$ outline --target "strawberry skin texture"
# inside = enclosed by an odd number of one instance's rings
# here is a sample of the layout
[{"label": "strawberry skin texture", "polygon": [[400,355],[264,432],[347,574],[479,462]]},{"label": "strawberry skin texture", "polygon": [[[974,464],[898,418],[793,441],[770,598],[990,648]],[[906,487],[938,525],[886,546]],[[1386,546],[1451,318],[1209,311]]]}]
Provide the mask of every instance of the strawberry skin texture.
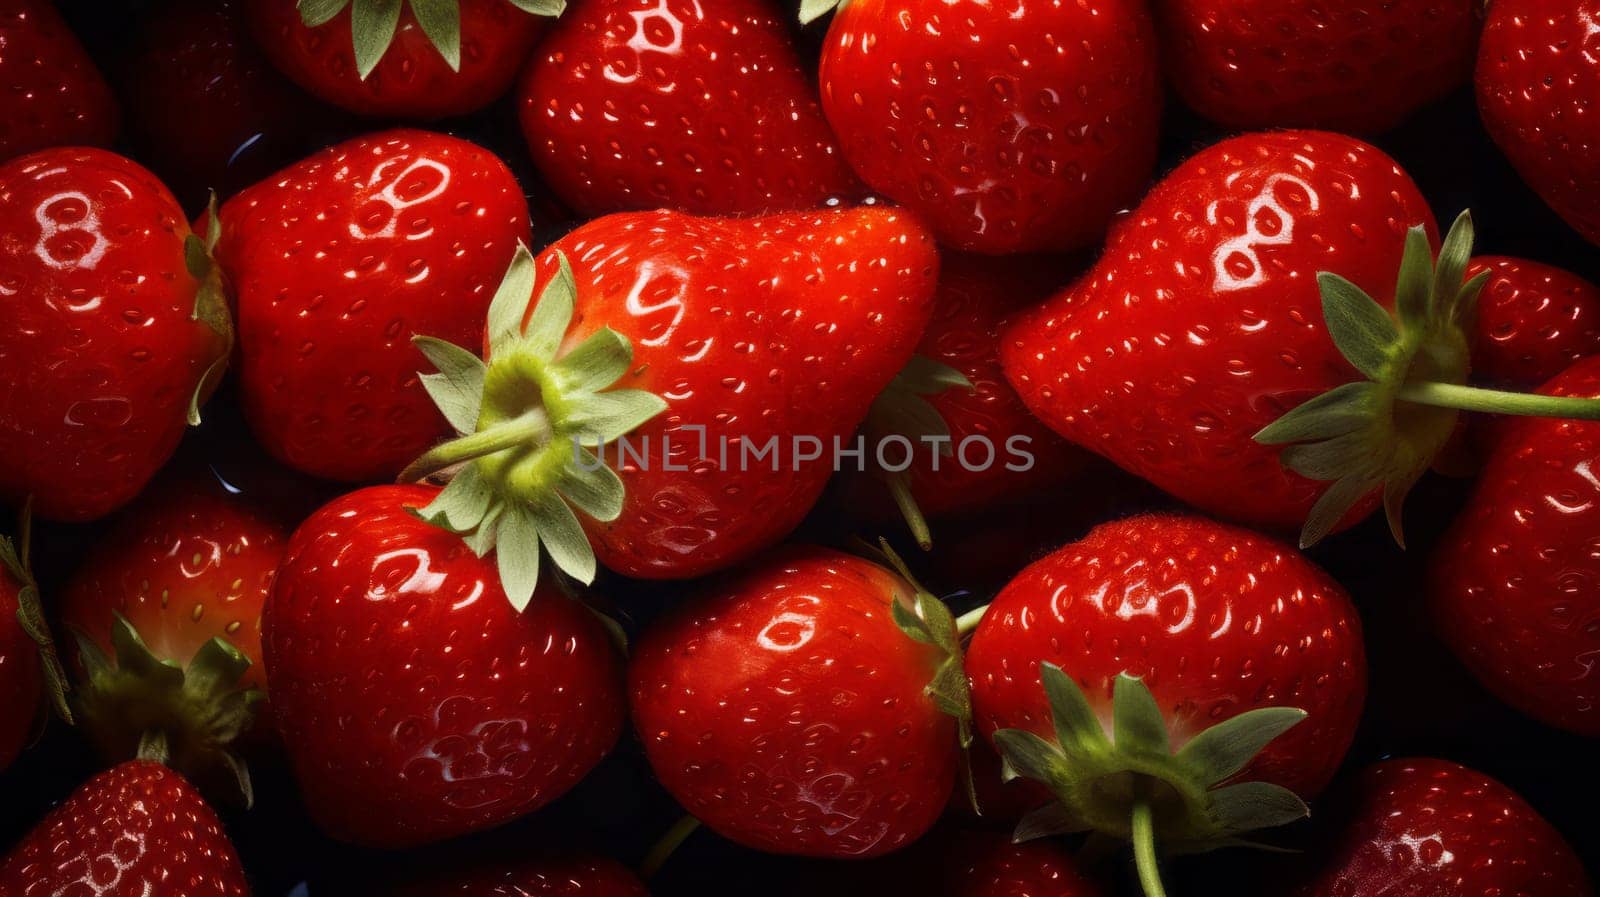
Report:
[{"label": "strawberry skin texture", "polygon": [[[556,251],[564,252],[573,268],[579,296],[567,348],[606,326],[624,335],[633,346],[632,366],[615,387],[647,389],[667,399],[669,409],[626,436],[633,446],[649,448],[650,464],[613,464],[627,489],[623,513],[611,524],[584,520],[600,563],[624,575],[642,578],[689,578],[728,567],[782,540],[815,504],[833,470],[830,457],[835,437],[846,446],[874,399],[909,359],[931,314],[939,261],[932,238],[906,213],[881,206],[742,219],[699,218],[665,211],[611,215],[579,228],[539,256],[537,295],[556,270]],[[788,442],[794,434],[815,435],[825,446],[822,459],[795,466]],[[755,449],[777,436],[783,456],[774,472],[771,460],[740,464],[741,436]],[[728,463],[721,464],[719,439],[728,439]],[[660,451],[669,440],[674,456],[670,468]],[[700,455],[700,434],[689,426],[705,427],[706,452]],[[605,457],[613,463],[620,449],[610,446]]]},{"label": "strawberry skin texture", "polygon": [[1359,619],[1344,589],[1292,548],[1248,531],[1193,517],[1141,516],[1099,526],[1084,538],[1027,567],[998,594],[972,639],[966,659],[977,730],[987,735],[1012,727],[1052,738],[1051,718],[1040,681],[1040,662],[1053,663],[1078,683],[1101,719],[1110,720],[1113,681],[1122,673],[1142,678],[1163,709],[1175,752],[1192,736],[1222,721],[1259,707],[1297,707],[1309,717],[1263,749],[1238,778],[1278,784],[1308,799],[1327,785],[1353,739],[1366,692],[1366,667]]},{"label": "strawberry skin texture", "polygon": [[35,513],[50,520],[82,521],[102,517],[133,499],[173,452],[185,430],[189,400],[210,366],[225,350],[225,340],[193,316],[200,283],[185,269],[184,242],[190,228],[172,195],[148,171],[122,157],[96,149],[66,148],[43,151],[0,165],[0,312],[8,324],[0,330],[0,369],[22,373],[5,381],[0,396],[0,500],[15,503],[32,492]]},{"label": "strawberry skin texture", "polygon": [[[1436,550],[1430,592],[1434,620],[1445,640],[1488,689],[1517,709],[1553,726],[1600,738],[1600,675],[1591,659],[1600,646],[1600,485],[1592,468],[1600,464],[1600,423],[1538,418],[1503,420],[1474,494]],[[1600,357],[1590,357],[1575,365],[1539,390],[1543,394],[1600,397]]]},{"label": "strawberry skin texture", "polygon": [[47,147],[73,145],[109,146],[118,134],[119,112],[111,91],[86,52],[49,0],[10,0],[0,12],[0,83],[6,86],[0,94],[0,162]]},{"label": "strawberry skin texture", "polygon": [[461,874],[449,875],[401,889],[399,897],[649,897],[648,892],[633,872],[613,859],[562,852],[542,855],[530,860]]},{"label": "strawberry skin texture", "polygon": [[1292,893],[1294,897],[1386,897],[1390,895],[1495,895],[1499,897],[1589,897],[1593,892],[1583,866],[1559,833],[1515,792],[1486,775],[1448,761],[1418,758],[1389,760],[1364,769],[1340,796],[1348,805],[1341,829],[1317,873]]},{"label": "strawberry skin texture", "polygon": [[1600,83],[1593,61],[1600,48],[1600,35],[1590,26],[1600,11],[1596,0],[1496,0],[1490,6],[1482,35],[1475,78],[1479,111],[1487,131],[1524,180],[1561,217],[1591,243],[1600,243],[1600,126],[1588,112]]},{"label": "strawberry skin texture", "polygon": [[[1416,186],[1394,161],[1369,144],[1331,133],[1293,131],[1248,135],[1216,144],[1180,166],[1114,229],[1104,255],[1086,277],[1038,307],[1015,317],[1004,330],[1000,351],[1007,376],[1032,411],[1059,433],[1203,511],[1242,522],[1286,530],[1298,529],[1325,486],[1286,469],[1280,462],[1280,447],[1256,444],[1254,434],[1303,401],[1360,377],[1333,344],[1324,323],[1317,273],[1337,272],[1390,308],[1407,228],[1423,224],[1437,247],[1434,218]],[[1372,495],[1344,519],[1353,523],[1377,505]]]},{"label": "strawberry skin texture", "polygon": [[1466,83],[1472,71],[1480,5],[1472,0],[1347,0],[1332,5],[1310,0],[1156,0],[1155,13],[1165,50],[1170,82],[1194,111],[1215,122],[1235,128],[1312,127],[1361,134],[1381,133],[1398,125],[1417,109]]},{"label": "strawberry skin texture", "polygon": [[820,548],[791,548],[717,585],[649,630],[637,646],[629,673],[634,723],[658,779],[686,810],[723,836],[760,851],[818,857],[869,857],[887,853],[918,839],[939,817],[953,784],[958,762],[955,720],[939,711],[925,691],[944,655],[934,647],[910,639],[891,618],[891,602],[915,594],[900,577],[865,560]]},{"label": "strawberry skin texture", "polygon": [[1143,4],[1134,0],[1009,0],[1003,4],[973,0],[886,0],[848,3],[833,17],[820,69],[822,105],[849,163],[869,186],[924,216],[945,246],[992,254],[1081,248],[1098,242],[1113,214],[1135,198],[1147,182],[1155,160],[1162,98],[1154,30]]},{"label": "strawberry skin texture", "polygon": [[1526,389],[1535,388],[1587,355],[1600,354],[1600,287],[1561,268],[1522,259],[1490,256],[1475,258],[1468,270],[1469,277],[1488,270],[1491,276],[1478,299],[1472,360],[1474,374],[1485,381]]},{"label": "strawberry skin texture", "polygon": [[519,184],[498,158],[474,144],[430,132],[399,130],[358,138],[325,150],[240,193],[222,208],[223,231],[219,255],[237,297],[239,339],[238,370],[244,410],[260,444],[281,461],[308,474],[345,482],[389,479],[450,430],[423,390],[418,374],[428,364],[410,341],[418,333],[475,346],[490,300],[519,241],[530,241],[528,213]]},{"label": "strawberry skin texture", "polygon": [[453,71],[415,19],[409,3],[402,6],[395,38],[375,69],[364,81],[359,76],[353,48],[349,7],[316,29],[305,26],[295,0],[244,0],[254,35],[270,60],[283,73],[317,98],[359,115],[425,121],[475,112],[506,93],[545,27],[545,18],[524,13],[508,0],[459,0],[461,39],[460,71]]},{"label": "strawberry skin texture", "polygon": [[241,897],[248,895],[248,886],[234,850],[214,812],[182,777],[156,762],[130,761],[103,772],[82,786],[33,829],[0,866],[0,893],[15,897]]},{"label": "strawberry skin texture", "polygon": [[831,198],[857,195],[861,188],[840,153],[777,8],[761,0],[712,0],[669,4],[654,0],[585,0],[564,12],[522,78],[518,98],[523,132],[544,178],[571,208],[587,217],[624,210],[668,208],[699,214],[737,215],[819,207]]},{"label": "strawberry skin texture", "polygon": [[38,646],[22,627],[18,618],[20,585],[5,571],[0,570],[0,771],[4,770],[17,758],[33,732],[38,713],[43,684],[38,661]]},{"label": "strawberry skin texture", "polygon": [[410,512],[427,504],[438,490],[417,485],[367,488],[339,498],[312,515],[293,535],[267,605],[262,631],[273,712],[312,816],[332,837],[368,846],[394,848],[423,844],[491,827],[537,809],[565,792],[599,762],[615,743],[625,718],[622,665],[597,617],[548,583],[525,612],[516,614],[501,589],[493,559],[478,559],[458,536],[427,524]]}]

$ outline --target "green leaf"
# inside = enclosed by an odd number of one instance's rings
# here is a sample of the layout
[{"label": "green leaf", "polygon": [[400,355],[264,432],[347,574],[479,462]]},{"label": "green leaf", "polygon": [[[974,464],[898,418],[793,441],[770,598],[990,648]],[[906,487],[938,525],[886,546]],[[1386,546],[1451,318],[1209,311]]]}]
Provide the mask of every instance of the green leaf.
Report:
[{"label": "green leaf", "polygon": [[571,508],[557,496],[551,495],[532,502],[530,508],[538,527],[540,541],[558,569],[584,584],[592,584],[597,570],[597,561],[587,537]]},{"label": "green leaf", "polygon": [[1376,412],[1377,385],[1369,381],[1354,381],[1323,393],[1299,405],[1256,434],[1255,441],[1265,445],[1276,445],[1331,438],[1353,432],[1370,423]]},{"label": "green leaf", "polygon": [[220,268],[210,254],[220,234],[220,217],[214,192],[209,200],[207,236],[205,242],[193,233],[187,236],[184,243],[187,266],[192,276],[200,281],[190,319],[202,322],[220,338],[221,345],[216,356],[203,372],[190,395],[188,410],[188,424],[195,427],[201,423],[200,406],[203,399],[220,381],[232,356],[235,334],[232,317]]},{"label": "green leaf", "polygon": [[566,6],[565,0],[507,0],[514,6],[530,14],[551,17],[557,17],[564,13]]},{"label": "green leaf", "polygon": [[558,270],[544,288],[523,331],[523,339],[534,354],[543,359],[553,359],[566,336],[574,312],[577,292],[574,274],[565,253],[557,252]]},{"label": "green leaf", "polygon": [[1444,239],[1434,272],[1431,287],[1432,310],[1439,321],[1448,321],[1453,312],[1464,286],[1465,274],[1471,259],[1475,237],[1475,230],[1470,210],[1465,210],[1458,216]]},{"label": "green leaf", "polygon": [[1450,322],[1459,330],[1469,332],[1475,324],[1478,302],[1482,292],[1492,275],[1491,271],[1485,270],[1476,275],[1467,282],[1458,294],[1452,307]]},{"label": "green leaf", "polygon": [[411,9],[420,27],[453,71],[459,72],[461,41],[460,13],[457,0],[410,0]]},{"label": "green leaf", "polygon": [[423,519],[432,524],[459,534],[468,532],[481,525],[494,497],[492,488],[484,481],[475,465],[464,466],[419,514]]},{"label": "green leaf", "polygon": [[503,505],[494,502],[490,507],[477,527],[470,532],[462,534],[463,540],[478,558],[485,557],[496,548],[498,541],[499,523],[503,515]]},{"label": "green leaf", "polygon": [[1052,801],[1026,814],[1019,822],[1013,832],[1012,843],[1022,843],[1043,838],[1088,831],[1091,827],[1075,817],[1068,807],[1057,801]]},{"label": "green leaf", "polygon": [[536,268],[534,259],[527,247],[519,243],[512,260],[492,300],[488,312],[487,327],[491,358],[520,337],[536,280]]},{"label": "green leaf", "polygon": [[1139,679],[1123,673],[1116,678],[1113,691],[1114,743],[1119,752],[1160,757],[1170,756],[1170,735],[1160,709],[1148,687]]},{"label": "green leaf", "polygon": [[1309,817],[1309,809],[1303,800],[1286,788],[1265,782],[1246,782],[1218,789],[1212,792],[1209,814],[1224,837],[1261,829],[1285,825]]},{"label": "green leaf", "polygon": [[553,367],[565,386],[573,391],[596,392],[612,385],[627,371],[632,359],[632,347],[626,337],[608,327],[595,332],[557,361]]},{"label": "green leaf", "polygon": [[349,4],[350,0],[298,0],[297,7],[303,23],[308,27],[314,28],[325,24],[339,14]]},{"label": "green leaf", "polygon": [[1364,429],[1336,436],[1317,442],[1292,445],[1283,450],[1280,457],[1283,465],[1309,479],[1324,481],[1334,481],[1350,476],[1368,476],[1383,459],[1373,457],[1374,446],[1372,438]]},{"label": "green leaf", "polygon": [[351,24],[354,52],[359,76],[363,81],[370,75],[387,51],[395,35],[401,11],[402,0],[352,0]]},{"label": "green leaf", "polygon": [[1399,341],[1399,335],[1391,314],[1358,287],[1337,274],[1325,272],[1317,276],[1322,293],[1324,317],[1330,335],[1338,349],[1351,364],[1370,379],[1381,379]]},{"label": "green leaf", "polygon": [[538,524],[531,509],[513,506],[504,509],[499,518],[496,552],[498,570],[502,586],[513,608],[520,613],[527,608],[538,585],[540,561],[540,537]]},{"label": "green leaf", "polygon": [[1003,729],[995,732],[993,736],[994,746],[1005,762],[1007,769],[1007,778],[1022,777],[1049,785],[1058,780],[1064,758],[1059,748],[1030,731],[1014,729]]},{"label": "green leaf", "polygon": [[1433,290],[1433,263],[1432,250],[1424,226],[1410,228],[1407,234],[1396,287],[1395,307],[1404,328],[1409,331],[1420,331],[1428,326]]},{"label": "green leaf", "polygon": [[1196,778],[1206,786],[1217,785],[1235,776],[1271,742],[1305,719],[1308,713],[1298,708],[1272,707],[1247,711],[1215,725],[1195,736],[1177,753],[1177,759],[1193,771]]},{"label": "green leaf", "polygon": [[475,354],[446,341],[426,336],[416,336],[411,340],[439,373],[422,374],[420,378],[425,389],[445,418],[458,433],[464,435],[475,431],[478,421],[487,366]]},{"label": "green leaf", "polygon": [[806,25],[844,5],[847,0],[801,0],[799,17],[802,25]]},{"label": "green leaf", "polygon": [[1406,546],[1403,524],[1403,510],[1405,501],[1411,491],[1426,471],[1426,466],[1417,466],[1413,469],[1392,475],[1383,485],[1383,502],[1386,520],[1397,545],[1403,550]]},{"label": "green leaf", "polygon": [[212,260],[203,240],[196,234],[190,233],[185,238],[183,244],[186,271],[196,280],[204,280],[208,275],[212,266]]},{"label": "green leaf", "polygon": [[582,407],[574,412],[571,419],[573,434],[584,446],[611,442],[634,430],[666,410],[669,406],[663,398],[643,390],[623,389],[598,393],[586,399]]},{"label": "green leaf", "polygon": [[625,497],[625,486],[615,471],[586,449],[574,446],[575,462],[566,466],[558,489],[578,510],[600,522],[611,522],[621,515]]},{"label": "green leaf", "polygon": [[1355,505],[1379,487],[1380,483],[1366,476],[1358,474],[1339,479],[1325,491],[1310,511],[1300,537],[1300,547],[1304,549],[1316,544],[1328,535],[1344,518]]},{"label": "green leaf", "polygon": [[1104,728],[1077,683],[1056,665],[1042,662],[1040,668],[1041,683],[1046,696],[1058,742],[1069,757],[1075,759],[1085,755],[1102,751],[1110,746]]}]

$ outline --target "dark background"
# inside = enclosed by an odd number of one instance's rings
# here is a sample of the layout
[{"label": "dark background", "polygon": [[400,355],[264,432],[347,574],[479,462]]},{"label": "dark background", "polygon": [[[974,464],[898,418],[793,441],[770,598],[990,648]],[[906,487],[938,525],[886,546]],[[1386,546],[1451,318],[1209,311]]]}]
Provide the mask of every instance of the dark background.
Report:
[{"label": "dark background", "polygon": [[[1362,728],[1347,769],[1389,756],[1426,755],[1451,759],[1484,771],[1513,787],[1564,832],[1592,871],[1600,871],[1600,840],[1591,821],[1600,792],[1595,742],[1557,732],[1520,717],[1481,691],[1430,633],[1421,606],[1423,561],[1471,484],[1433,476],[1422,482],[1408,509],[1409,552],[1394,547],[1380,516],[1314,549],[1310,555],[1349,589],[1364,614],[1372,687]],[[631,733],[599,769],[558,803],[532,817],[468,842],[387,855],[356,850],[322,838],[299,808],[293,782],[268,751],[253,762],[259,803],[252,811],[221,808],[258,896],[369,894],[390,880],[464,864],[479,856],[581,846],[633,864],[680,813],[653,780]],[[1559,221],[1519,180],[1483,132],[1468,89],[1417,114],[1402,129],[1374,140],[1411,172],[1446,225],[1463,207],[1474,210],[1481,252],[1521,256],[1560,265],[1592,279],[1600,275],[1600,254]],[[957,610],[977,604],[1026,561],[1080,534],[1097,521],[1165,504],[1144,487],[1107,474],[1029,510],[1008,509],[983,519],[935,523],[940,555],[917,560],[931,589],[954,597]],[[752,853],[702,830],[690,839],[651,886],[655,894],[812,893],[852,881],[876,884],[884,869],[864,864],[804,862]],[[71,730],[54,724],[12,769],[0,775],[0,850],[14,842],[43,814],[101,766]],[[266,479],[279,494],[282,481],[254,451],[226,390],[208,404],[207,424],[190,434],[175,466],[212,470],[247,490]],[[1275,894],[1285,860],[1235,851],[1172,862],[1168,883],[1173,894],[1250,893]],[[569,225],[529,165],[508,99],[475,117],[432,126],[494,148],[518,174],[550,240]],[[113,83],[131,75],[120,62],[148,2],[128,0],[67,0],[63,10]],[[39,577],[47,597],[104,526],[40,526],[35,537]],[[609,596],[631,634],[678,598],[679,588],[629,583],[603,574],[596,591]],[[1226,135],[1169,103],[1161,171]],[[831,500],[814,513],[797,538],[840,544],[853,534],[874,535],[882,527],[862,526]],[[293,160],[296,155],[384,125],[335,117],[300,150],[241,160],[256,175]],[[1268,835],[1276,843],[1295,845],[1315,841],[1313,823]],[[1110,861],[1106,873],[1133,888],[1126,854]],[[305,483],[308,503],[333,496],[332,486]],[[813,52],[825,28],[819,23],[796,37]],[[198,211],[198,197],[183,197],[190,211]]]}]

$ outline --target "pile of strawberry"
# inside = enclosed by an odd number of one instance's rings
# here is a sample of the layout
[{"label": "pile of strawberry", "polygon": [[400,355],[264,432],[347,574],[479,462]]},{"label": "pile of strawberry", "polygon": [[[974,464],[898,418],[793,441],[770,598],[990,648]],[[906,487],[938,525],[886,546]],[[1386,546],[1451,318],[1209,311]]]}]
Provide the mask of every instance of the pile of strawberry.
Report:
[{"label": "pile of strawberry", "polygon": [[0,896],[915,894],[937,897],[1095,897],[1233,893],[1302,897],[1590,897],[1600,740],[1600,288],[1550,261],[1591,269],[1600,228],[1600,0],[80,0],[0,0],[0,503],[17,523],[0,546]]}]

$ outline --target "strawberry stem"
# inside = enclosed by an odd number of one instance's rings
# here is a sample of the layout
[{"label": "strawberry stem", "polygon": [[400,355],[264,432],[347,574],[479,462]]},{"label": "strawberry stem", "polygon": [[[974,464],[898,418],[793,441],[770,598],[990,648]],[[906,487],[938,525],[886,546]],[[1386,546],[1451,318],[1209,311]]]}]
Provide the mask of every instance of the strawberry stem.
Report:
[{"label": "strawberry stem", "polygon": [[911,490],[909,477],[904,471],[885,474],[884,480],[894,500],[918,545],[924,552],[932,549],[932,540],[930,528]]},{"label": "strawberry stem", "polygon": [[1600,420],[1600,399],[1511,392],[1444,383],[1417,382],[1404,385],[1396,395],[1399,400],[1415,404],[1466,411],[1496,414],[1589,420]]},{"label": "strawberry stem", "polygon": [[548,443],[553,432],[549,417],[543,408],[535,407],[519,416],[437,446],[413,462],[397,478],[402,483],[416,482],[450,467],[520,446],[539,447]]},{"label": "strawberry stem", "polygon": [[1156,856],[1152,806],[1150,796],[1150,783],[1142,778],[1135,786],[1137,795],[1133,804],[1131,818],[1131,839],[1133,844],[1138,875],[1145,897],[1167,897],[1160,877]]},{"label": "strawberry stem", "polygon": [[983,605],[961,615],[956,621],[957,633],[964,638],[976,629],[989,609],[989,605]]},{"label": "strawberry stem", "polygon": [[666,862],[682,843],[700,827],[701,823],[695,816],[686,814],[674,823],[649,850],[641,863],[639,871],[642,878],[648,881],[654,878]]}]

